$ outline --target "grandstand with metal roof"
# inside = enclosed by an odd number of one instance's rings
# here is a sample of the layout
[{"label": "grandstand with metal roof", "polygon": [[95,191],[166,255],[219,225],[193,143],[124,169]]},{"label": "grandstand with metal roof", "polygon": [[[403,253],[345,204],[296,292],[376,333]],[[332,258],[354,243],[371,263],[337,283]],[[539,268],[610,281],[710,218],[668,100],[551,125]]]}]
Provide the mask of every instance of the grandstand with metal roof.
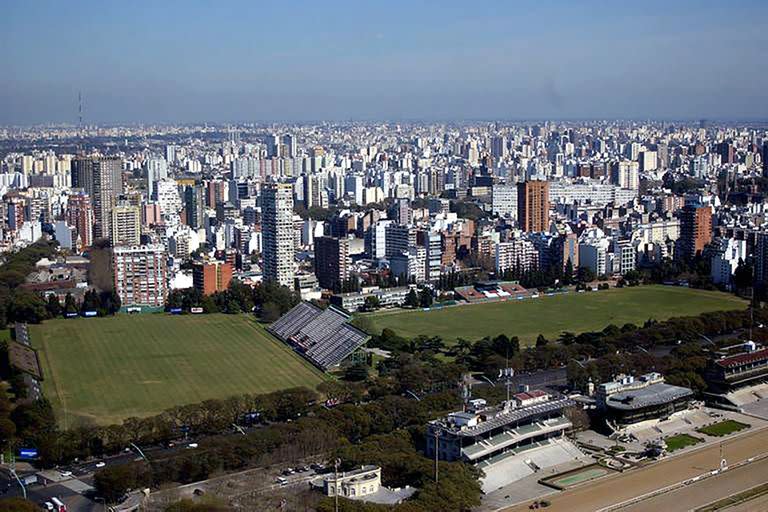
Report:
[{"label": "grandstand with metal roof", "polygon": [[315,365],[325,371],[332,367],[337,366],[359,348],[366,343],[369,337],[366,333],[349,324],[351,317],[346,313],[331,306],[323,309],[308,302],[302,302],[289,311],[267,329],[282,340],[290,345],[299,353]]},{"label": "grandstand with metal roof", "polygon": [[532,448],[544,446],[552,439],[561,437],[573,425],[564,415],[564,410],[574,405],[573,401],[565,397],[553,396],[539,390],[515,394],[511,400],[503,402],[500,407],[487,407],[484,400],[471,401],[469,407],[428,423],[425,452],[432,459],[437,451],[438,459],[450,461],[459,460],[481,466],[494,464]]}]

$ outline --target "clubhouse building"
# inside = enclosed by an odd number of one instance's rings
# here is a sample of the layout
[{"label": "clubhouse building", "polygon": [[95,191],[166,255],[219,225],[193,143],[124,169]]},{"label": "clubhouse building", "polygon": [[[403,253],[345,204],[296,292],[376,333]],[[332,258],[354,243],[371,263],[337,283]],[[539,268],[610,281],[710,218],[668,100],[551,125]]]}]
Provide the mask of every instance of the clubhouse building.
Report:
[{"label": "clubhouse building", "polygon": [[664,377],[659,373],[653,372],[636,377],[629,375],[620,375],[613,381],[600,384],[597,388],[595,398],[598,411],[603,415],[608,426],[614,430],[619,430],[640,422],[651,420],[663,420],[668,418],[673,414],[687,409],[693,397],[693,391],[688,388],[668,384],[664,382]]}]

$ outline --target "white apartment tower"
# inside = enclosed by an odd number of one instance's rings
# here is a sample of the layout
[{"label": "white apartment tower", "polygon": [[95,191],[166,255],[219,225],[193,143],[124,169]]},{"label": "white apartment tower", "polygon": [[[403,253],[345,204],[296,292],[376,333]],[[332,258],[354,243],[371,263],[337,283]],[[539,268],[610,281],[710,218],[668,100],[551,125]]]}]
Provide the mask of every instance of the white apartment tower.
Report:
[{"label": "white apartment tower", "polygon": [[262,199],[262,210],[263,222],[262,226],[263,246],[263,266],[264,280],[276,282],[284,286],[293,287],[294,273],[294,237],[292,185],[283,183],[268,184],[263,190]]}]

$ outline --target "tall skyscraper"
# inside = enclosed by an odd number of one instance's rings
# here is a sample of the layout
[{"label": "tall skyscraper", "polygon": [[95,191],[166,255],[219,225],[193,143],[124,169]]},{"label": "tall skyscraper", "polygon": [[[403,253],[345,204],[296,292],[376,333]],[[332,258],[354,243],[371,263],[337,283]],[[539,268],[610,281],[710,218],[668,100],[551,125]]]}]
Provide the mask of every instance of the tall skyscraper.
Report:
[{"label": "tall skyscraper", "polygon": [[295,136],[290,134],[285,134],[282,138],[282,143],[286,150],[284,156],[290,158],[296,158],[297,154],[297,141]]},{"label": "tall skyscraper", "polygon": [[186,218],[186,224],[194,229],[198,229],[204,225],[204,211],[205,207],[203,189],[202,185],[194,185],[192,186],[186,186],[184,190],[184,207]]},{"label": "tall skyscraper", "polygon": [[712,238],[712,212],[710,207],[697,204],[690,204],[683,207],[680,213],[680,236],[678,240],[678,259],[689,260],[702,252],[705,246],[711,242]]},{"label": "tall skyscraper", "polygon": [[338,291],[340,291],[341,284],[349,278],[349,268],[348,264],[349,250],[349,241],[345,238],[337,238],[324,236],[314,238],[315,252],[315,273],[322,288]]},{"label": "tall skyscraper", "polygon": [[72,161],[72,179],[73,187],[83,188],[90,199],[94,215],[94,239],[111,238],[111,213],[116,203],[118,196],[123,192],[122,173],[122,160],[118,157],[94,157],[92,158],[78,158]]},{"label": "tall skyscraper", "polygon": [[148,200],[155,197],[155,185],[157,181],[167,178],[168,173],[167,162],[161,157],[159,158],[151,158],[147,160],[145,164],[146,178],[146,190]]},{"label": "tall skyscraper", "polygon": [[124,202],[115,206],[112,211],[111,234],[110,240],[113,247],[120,246],[132,246],[139,245],[141,232],[140,207]]},{"label": "tall skyscraper", "polygon": [[533,180],[520,183],[518,183],[518,224],[523,231],[530,232],[540,232],[547,231],[549,227],[549,212],[550,208],[549,195],[549,185],[548,181]]},{"label": "tall skyscraper", "polygon": [[267,136],[266,146],[267,144],[267,156],[270,158],[282,156],[280,154],[280,139],[276,134],[271,134]]},{"label": "tall skyscraper", "polygon": [[768,141],[763,142],[762,151],[762,165],[763,175],[764,177],[768,177]]},{"label": "tall skyscraper", "polygon": [[292,185],[283,183],[273,183],[264,187],[262,195],[263,272],[265,281],[273,281],[285,286],[292,288],[294,276],[294,246]]},{"label": "tall skyscraper", "polygon": [[76,231],[76,235],[79,239],[79,249],[90,247],[93,242],[93,226],[94,220],[90,200],[87,195],[81,194],[68,196],[66,212],[66,221],[68,225],[74,227]]}]

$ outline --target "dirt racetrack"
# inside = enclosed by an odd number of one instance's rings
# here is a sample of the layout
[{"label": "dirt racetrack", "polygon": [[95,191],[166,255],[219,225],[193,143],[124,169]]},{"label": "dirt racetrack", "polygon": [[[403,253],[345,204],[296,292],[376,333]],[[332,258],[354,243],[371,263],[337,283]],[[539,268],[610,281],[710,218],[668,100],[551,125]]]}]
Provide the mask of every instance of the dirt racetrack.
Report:
[{"label": "dirt racetrack", "polygon": [[[546,497],[552,504],[546,510],[554,512],[594,512],[607,507],[702,474],[719,467],[720,453],[720,444],[713,444],[645,467],[609,477],[557,494]],[[768,451],[768,429],[757,430],[723,441],[723,452],[730,465]],[[641,508],[631,509],[636,511],[647,510],[687,510],[692,506],[699,505],[670,502],[663,506],[656,505],[653,509]],[[732,480],[709,479],[709,485],[723,486],[721,494],[714,493],[716,498],[725,496],[731,493],[723,483]],[[507,512],[528,511],[530,503],[526,502],[503,510]],[[756,471],[762,481],[768,481],[768,471]],[[759,463],[744,467],[747,473],[754,466],[768,467]],[[740,490],[756,485],[747,483]]]}]

